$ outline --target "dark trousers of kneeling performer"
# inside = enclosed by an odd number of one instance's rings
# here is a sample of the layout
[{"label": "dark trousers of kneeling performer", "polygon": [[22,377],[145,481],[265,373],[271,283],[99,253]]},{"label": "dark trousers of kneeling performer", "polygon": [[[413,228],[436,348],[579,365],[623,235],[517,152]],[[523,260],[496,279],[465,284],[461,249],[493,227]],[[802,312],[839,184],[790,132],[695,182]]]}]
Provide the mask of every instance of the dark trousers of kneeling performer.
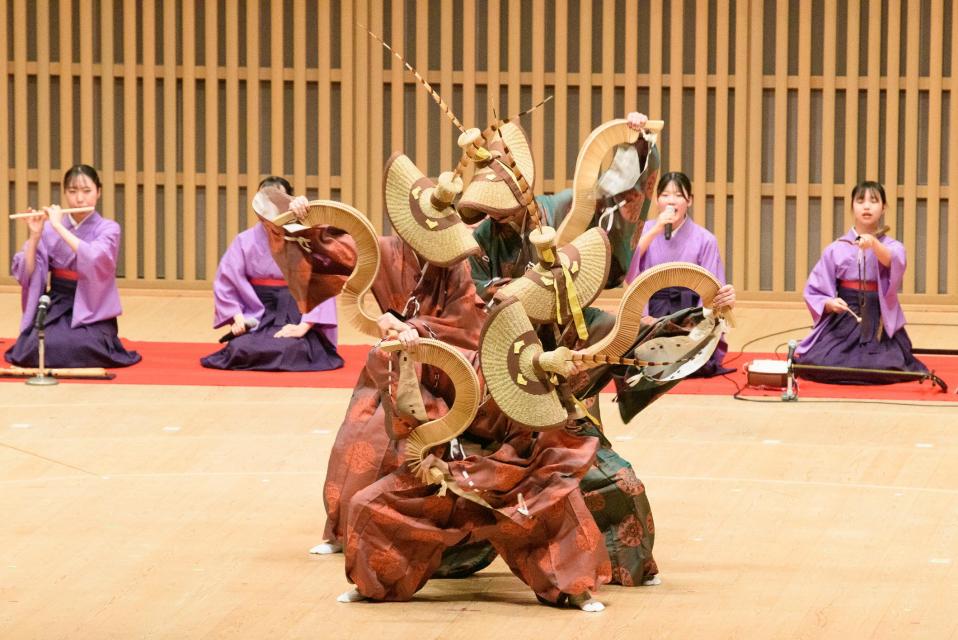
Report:
[{"label": "dark trousers of kneeling performer", "polygon": [[258,283],[254,281],[253,290],[265,309],[257,327],[247,333],[233,338],[220,350],[201,359],[201,364],[208,368],[235,370],[280,371],[323,371],[341,368],[345,363],[321,326],[315,326],[300,338],[278,338],[273,335],[287,324],[299,324],[302,319],[302,315],[286,284]]},{"label": "dark trousers of kneeling performer", "polygon": [[[882,323],[878,289],[862,291],[845,286],[837,288],[838,296],[843,299],[854,314],[861,318],[861,323],[851,313],[829,313],[824,319],[824,326],[816,328],[817,338],[807,351],[795,360],[797,364],[830,366],[857,369],[870,369],[909,372],[928,372],[927,367],[912,354],[912,345],[904,326],[890,336],[886,333]],[[867,371],[833,371],[797,370],[796,374],[800,377],[815,381],[837,384],[883,384],[916,380],[913,376],[896,376],[892,374],[878,374]]]},{"label": "dark trousers of kneeling performer", "polygon": [[[139,362],[142,358],[137,352],[125,350],[118,336],[118,327],[116,317],[73,327],[73,311],[77,284],[76,273],[61,270],[65,278],[53,274],[48,294],[52,300],[44,324],[45,354],[45,366],[53,368],[70,368],[93,367],[113,368],[130,366]],[[38,367],[39,331],[32,325],[22,331],[16,342],[4,355],[7,362],[22,367]]]}]

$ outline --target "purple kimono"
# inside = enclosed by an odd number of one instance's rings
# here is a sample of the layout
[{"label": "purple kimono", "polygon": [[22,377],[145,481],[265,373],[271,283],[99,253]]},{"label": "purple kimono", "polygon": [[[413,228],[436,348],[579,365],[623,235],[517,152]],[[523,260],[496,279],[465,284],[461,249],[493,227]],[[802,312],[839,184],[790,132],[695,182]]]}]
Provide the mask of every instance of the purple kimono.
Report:
[{"label": "purple kimono", "polygon": [[[335,299],[331,298],[302,315],[284,283],[284,277],[270,251],[266,230],[260,223],[238,234],[221,259],[213,285],[215,307],[213,328],[228,327],[239,312],[248,320],[256,320],[257,326],[245,334],[231,339],[223,349],[202,359],[203,366],[221,369],[284,371],[316,371],[340,368],[344,363],[336,351],[337,339],[337,319]],[[301,338],[273,338],[274,334],[286,324],[297,324],[302,321],[314,323],[312,329]]]},{"label": "purple kimono", "polygon": [[[797,360],[804,364],[907,371],[927,371],[926,367],[912,355],[910,339],[904,329],[905,319],[897,295],[906,267],[905,249],[901,243],[887,236],[880,236],[880,242],[892,252],[889,266],[882,265],[872,251],[860,252],[856,240],[858,234],[853,228],[838,240],[828,245],[810,274],[804,292],[804,298],[815,322],[812,332],[796,348]],[[799,371],[800,376],[824,382],[852,384],[870,384],[914,379],[871,375],[866,372],[821,372]],[[836,296],[844,299],[852,311],[863,319],[860,324],[851,313],[825,313],[825,303]],[[865,283],[863,291],[857,284],[861,279]],[[857,285],[853,287],[842,286],[842,282]]]},{"label": "purple kimono", "polygon": [[[684,223],[673,231],[670,241],[662,235],[656,236],[643,254],[635,254],[625,280],[629,284],[643,271],[664,263],[677,261],[693,263],[710,271],[722,285],[726,284],[724,266],[719,252],[717,240],[713,234],[687,216]],[[680,287],[670,287],[655,293],[649,301],[647,313],[656,318],[663,317],[684,309],[701,305],[699,298],[692,290]],[[689,377],[711,377],[728,373],[735,370],[722,367],[721,363],[727,351],[727,343],[722,339],[709,361]],[[656,224],[656,219],[648,219],[645,224],[641,235],[648,233]]]},{"label": "purple kimono", "polygon": [[35,268],[32,274],[26,275],[25,249],[15,255],[11,271],[22,287],[21,304],[23,312],[18,341],[3,355],[7,361],[19,366],[38,366],[38,333],[34,326],[37,304],[41,295],[46,292],[51,298],[51,305],[44,324],[45,338],[45,365],[52,367],[120,367],[132,365],[140,360],[139,354],[125,350],[118,339],[116,317],[122,313],[115,275],[121,233],[119,225],[114,221],[105,219],[97,212],[93,212],[76,226],[71,216],[64,217],[64,226],[80,239],[79,247],[75,252],[50,225],[45,225],[37,247]]}]

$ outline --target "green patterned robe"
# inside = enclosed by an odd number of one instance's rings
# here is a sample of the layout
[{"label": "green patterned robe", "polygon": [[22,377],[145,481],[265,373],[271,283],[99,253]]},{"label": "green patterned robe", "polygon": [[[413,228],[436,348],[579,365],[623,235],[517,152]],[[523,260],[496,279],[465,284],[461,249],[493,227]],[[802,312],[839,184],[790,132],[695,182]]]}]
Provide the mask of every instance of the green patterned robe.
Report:
[{"label": "green patterned robe", "polygon": [[[638,586],[658,573],[652,550],[654,539],[654,523],[644,485],[637,477],[628,461],[617,454],[598,428],[583,420],[584,433],[599,436],[601,444],[594,463],[580,483],[586,503],[604,536],[612,564],[612,582],[626,586]],[[521,233],[509,226],[487,218],[474,230],[474,236],[483,251],[482,255],[469,258],[477,293],[487,302],[493,297],[500,280],[521,277],[530,264],[536,260],[535,249],[528,240],[528,228]],[[612,249],[612,264],[606,288],[614,288],[621,284],[632,260],[638,233],[649,209],[659,166],[657,149],[653,147],[650,153],[640,150],[640,158],[645,158],[643,170],[635,189],[628,196],[631,203],[629,219],[617,212],[608,228],[604,224]],[[567,189],[553,195],[537,196],[537,201],[549,225],[557,228],[572,207],[572,189]],[[584,313],[590,336],[586,345],[600,339],[610,331],[614,323],[613,315],[589,306]],[[545,327],[538,331],[546,349],[555,348],[554,332]],[[598,206],[590,226],[597,226],[602,212]],[[597,400],[591,410],[598,416]],[[588,395],[597,399],[598,389]],[[592,385],[573,383],[574,388]]]}]

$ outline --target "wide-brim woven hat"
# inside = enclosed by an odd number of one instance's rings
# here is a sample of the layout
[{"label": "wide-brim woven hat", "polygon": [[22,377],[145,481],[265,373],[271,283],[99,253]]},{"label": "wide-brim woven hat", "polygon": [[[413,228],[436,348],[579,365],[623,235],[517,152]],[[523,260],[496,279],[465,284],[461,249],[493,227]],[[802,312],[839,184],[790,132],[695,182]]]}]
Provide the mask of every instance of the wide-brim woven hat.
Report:
[{"label": "wide-brim woven hat", "polygon": [[[420,473],[422,461],[436,446],[446,443],[462,433],[471,425],[480,405],[481,396],[478,375],[470,362],[458,349],[439,340],[423,338],[415,351],[410,354],[415,361],[435,367],[442,371],[449,377],[455,391],[453,404],[445,414],[438,418],[425,422],[414,429],[406,441],[405,458],[412,472],[428,477],[427,473]],[[386,352],[401,350],[402,346],[396,339],[379,344]]]},{"label": "wide-brim woven hat", "polygon": [[[365,295],[370,289],[380,268],[380,252],[378,235],[366,216],[355,208],[339,202],[326,200],[310,201],[305,218],[299,221],[292,212],[284,211],[289,199],[275,198],[260,191],[254,199],[253,207],[266,229],[272,255],[288,283],[290,293],[303,314],[333,296],[338,296],[339,321],[351,325],[366,335],[376,338],[381,337],[376,321],[381,312],[377,309],[370,313],[365,307]],[[334,230],[345,232],[345,237]]]},{"label": "wide-brim woven hat", "polygon": [[[710,306],[721,285],[712,273],[698,265],[685,262],[671,262],[658,265],[645,271],[631,283],[622,296],[616,316],[615,326],[604,338],[581,351],[587,355],[618,357],[622,356],[632,349],[635,339],[639,335],[642,326],[641,321],[649,301],[656,292],[669,287],[684,287],[692,290],[700,296],[703,308]],[[723,308],[716,311],[719,316],[734,325],[731,309]]]},{"label": "wide-brim woven hat", "polygon": [[[630,189],[639,178],[641,169],[636,156],[634,165],[627,169],[619,165],[617,153],[605,174],[601,173],[604,162],[610,152],[620,145],[630,145],[635,143],[640,133],[630,128],[625,119],[616,119],[604,123],[595,128],[585,140],[577,158],[573,184],[573,205],[558,229],[557,245],[563,246],[587,230],[595,214],[595,206],[598,199],[619,194],[626,183]],[[657,134],[665,124],[661,121],[648,121],[646,129]],[[618,183],[618,187],[612,187],[610,183]],[[629,174],[625,175],[612,176],[620,173]],[[631,154],[623,154],[623,159]]]},{"label": "wide-brim woven hat", "polygon": [[[602,291],[607,281],[611,262],[611,248],[606,234],[599,228],[594,227],[557,251],[560,261],[570,272],[579,302],[583,308],[592,303]],[[557,310],[555,279],[552,271],[538,264],[526,271],[522,278],[515,279],[496,293],[496,300],[504,300],[510,297],[518,298],[532,322],[539,324],[550,323],[565,324],[571,320],[571,313],[566,304],[561,304],[562,316]]]},{"label": "wide-brim woven hat", "polygon": [[384,196],[387,215],[394,230],[418,254],[430,263],[444,267],[453,265],[468,256],[480,254],[481,250],[471,232],[451,205],[441,206],[436,183],[424,175],[409,158],[400,152],[395,152],[387,162],[384,173]]},{"label": "wide-brim woven hat", "polygon": [[567,422],[568,414],[553,386],[544,372],[536,369],[536,359],[544,351],[519,299],[509,297],[489,315],[480,335],[480,349],[481,367],[487,388],[498,406],[510,419],[527,428],[537,430],[547,430],[561,427]]},{"label": "wide-brim woven hat", "polygon": [[535,178],[535,166],[530,146],[525,131],[516,123],[508,122],[499,129],[499,134],[486,145],[494,157],[478,166],[472,179],[466,187],[458,204],[458,209],[464,218],[471,221],[479,219],[488,214],[494,217],[502,217],[514,214],[521,208],[525,207],[515,174],[501,156],[507,146],[516,166],[532,190]]}]

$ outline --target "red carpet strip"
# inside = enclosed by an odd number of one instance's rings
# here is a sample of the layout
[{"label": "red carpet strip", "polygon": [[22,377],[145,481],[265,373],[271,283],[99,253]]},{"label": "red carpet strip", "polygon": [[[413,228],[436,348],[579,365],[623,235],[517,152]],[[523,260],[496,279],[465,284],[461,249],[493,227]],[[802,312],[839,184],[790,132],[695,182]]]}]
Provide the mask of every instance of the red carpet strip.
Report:
[{"label": "red carpet strip", "polygon": [[[217,351],[222,345],[204,343],[155,342],[122,340],[126,348],[139,352],[143,359],[133,367],[110,369],[117,376],[112,380],[63,380],[64,383],[208,386],[334,388],[353,388],[366,359],[369,345],[341,345],[338,350],[345,362],[345,367],[337,370],[319,372],[288,372],[226,371],[201,367],[200,358]],[[3,340],[4,351],[15,340]],[[12,380],[3,376],[0,380]]]},{"label": "red carpet strip", "polygon": [[[353,388],[366,359],[369,345],[341,345],[338,351],[345,361],[345,367],[334,371],[297,373],[285,372],[225,371],[203,368],[199,362],[200,358],[218,349],[218,344],[124,341],[125,347],[138,351],[144,359],[134,367],[110,370],[117,375],[114,380],[64,380],[63,383],[258,387]],[[829,385],[799,380],[799,397],[958,402],[954,389],[958,381],[958,357],[926,355],[919,358],[949,385],[949,393],[944,393],[929,381],[870,386]],[[684,380],[670,393],[704,395],[733,395],[740,386],[743,397],[780,396],[782,390],[763,390],[746,388],[745,364],[756,359],[775,359],[775,354],[747,353],[740,355],[731,352],[726,359],[726,365],[738,367],[736,371],[726,377]],[[13,343],[13,339],[2,339],[0,347],[4,350]],[[22,379],[0,377],[0,380],[22,383]],[[613,391],[611,385],[605,391]]]}]

